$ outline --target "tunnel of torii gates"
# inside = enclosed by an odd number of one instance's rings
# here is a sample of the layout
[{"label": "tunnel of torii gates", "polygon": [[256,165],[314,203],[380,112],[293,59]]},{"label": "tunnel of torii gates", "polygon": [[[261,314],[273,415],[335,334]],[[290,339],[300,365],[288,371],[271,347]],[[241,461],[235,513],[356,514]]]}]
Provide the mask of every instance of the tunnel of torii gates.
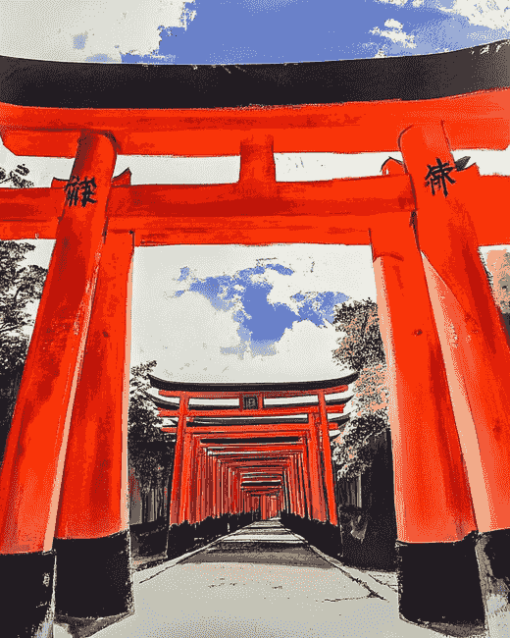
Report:
[{"label": "tunnel of torii gates", "polygon": [[171,420],[161,430],[176,435],[175,455],[170,507],[170,524],[199,522],[210,516],[216,517],[225,514],[258,511],[263,520],[276,516],[283,510],[316,520],[338,524],[337,517],[330,437],[339,435],[339,428],[349,420],[349,414],[343,414],[345,405],[352,396],[349,386],[358,376],[351,373],[335,380],[313,382],[238,384],[200,384],[172,382],[151,376],[151,385],[159,390],[159,397],[153,398],[161,416]]},{"label": "tunnel of torii gates", "polygon": [[[4,145],[16,155],[75,158],[70,177],[47,188],[1,190],[1,239],[49,238],[56,240],[24,370],[0,477],[0,556],[3,584],[2,635],[49,635],[53,613],[77,617],[122,614],[131,605],[126,454],[130,327],[131,264],[135,246],[297,243],[371,245],[383,339],[390,373],[390,403],[400,577],[400,610],[406,618],[434,619],[434,589],[426,575],[451,583],[451,591],[469,601],[478,584],[473,537],[489,542],[496,564],[510,525],[510,346],[477,247],[510,243],[510,177],[480,174],[476,164],[465,169],[451,154],[464,149],[506,149],[509,144],[510,74],[509,41],[444,54],[350,61],[272,65],[210,66],[76,64],[0,58],[0,132]],[[237,183],[208,185],[130,185],[130,171],[113,178],[117,155],[240,156],[240,174]],[[402,151],[403,163],[389,159],[379,176],[311,182],[277,182],[273,153],[320,152],[353,153]],[[305,467],[288,447],[276,445],[266,472],[277,482]],[[310,490],[311,515],[336,520],[332,497],[313,499],[317,484],[304,477],[305,490],[292,489],[287,497],[299,513],[299,499]],[[243,463],[226,464],[223,444],[196,436],[194,453],[209,450],[210,463],[241,478]],[[206,507],[184,477],[174,517],[203,515]],[[294,445],[316,461],[303,429]],[[325,427],[323,400],[319,429]]]}]

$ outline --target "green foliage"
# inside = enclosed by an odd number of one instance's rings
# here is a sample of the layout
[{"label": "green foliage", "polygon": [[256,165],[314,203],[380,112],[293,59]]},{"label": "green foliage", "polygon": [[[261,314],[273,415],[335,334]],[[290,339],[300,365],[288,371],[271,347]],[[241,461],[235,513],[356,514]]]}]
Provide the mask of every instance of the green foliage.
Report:
[{"label": "green foliage", "polygon": [[129,460],[139,482],[142,493],[147,494],[154,488],[162,485],[168,481],[172,465],[173,456],[169,437],[159,430],[164,421],[159,417],[155,406],[148,393],[150,387],[149,374],[156,365],[156,360],[131,368],[130,397],[128,421],[128,437]]},{"label": "green foliage", "polygon": [[27,242],[0,241],[0,453],[3,453],[11,422],[29,343],[26,328],[33,324],[33,315],[29,307],[40,299],[45,281],[47,270],[37,265],[23,266],[26,256],[36,248]]},{"label": "green foliage", "polygon": [[364,473],[370,466],[372,462],[373,448],[372,443],[377,437],[388,428],[387,416],[383,409],[375,412],[352,418],[342,433],[341,438],[341,445],[334,446],[333,459],[338,468],[337,473],[338,478],[351,480],[357,476]]},{"label": "green foliage", "polygon": [[47,270],[37,265],[21,266],[27,254],[36,248],[31,244],[8,241],[0,241],[0,338],[17,336],[22,337],[24,328],[33,323],[33,318],[29,311],[30,304],[40,299],[45,281]]},{"label": "green foliage", "polygon": [[387,411],[388,391],[385,383],[386,371],[385,355],[379,327],[377,304],[370,300],[363,300],[341,305],[336,308],[334,323],[337,330],[345,334],[339,342],[339,347],[333,354],[334,359],[342,366],[356,371],[360,374],[353,387],[354,395],[351,401],[351,418],[333,448],[333,460],[337,467],[337,478],[351,480],[366,471],[371,464],[375,438],[389,427]]},{"label": "green foliage", "polygon": [[377,304],[370,300],[356,301],[349,304],[345,303],[335,307],[335,315],[333,323],[338,331],[346,333],[345,337],[340,342],[340,347],[334,354],[334,358],[340,363],[345,364],[353,370],[359,372],[366,367],[378,363],[384,363],[385,359],[384,350],[379,328],[379,322]]}]

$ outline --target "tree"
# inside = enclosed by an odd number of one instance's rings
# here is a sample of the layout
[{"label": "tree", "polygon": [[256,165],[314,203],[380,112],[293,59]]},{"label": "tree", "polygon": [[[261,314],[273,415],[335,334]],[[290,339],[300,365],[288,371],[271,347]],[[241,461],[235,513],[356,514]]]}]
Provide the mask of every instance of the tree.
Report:
[{"label": "tree", "polygon": [[334,359],[341,365],[358,372],[359,376],[354,385],[354,395],[352,401],[351,418],[341,435],[334,445],[333,458],[338,468],[337,474],[338,478],[352,480],[364,472],[372,463],[373,440],[389,427],[387,410],[388,392],[386,385],[386,363],[383,345],[379,327],[377,304],[370,300],[363,300],[337,306],[333,323],[338,331],[345,333],[339,342],[339,347],[333,354]]},{"label": "tree", "polygon": [[385,362],[384,350],[379,328],[379,322],[377,304],[370,300],[355,301],[350,304],[344,303],[335,308],[335,315],[333,323],[338,331],[344,332],[345,336],[339,341],[339,347],[334,353],[334,359],[358,372],[368,366]]},{"label": "tree", "polygon": [[48,270],[36,265],[22,266],[27,254],[36,248],[27,242],[0,241],[0,442],[2,456],[7,439],[29,343],[28,328],[34,323],[34,314],[30,307],[40,299]]},{"label": "tree", "polygon": [[140,486],[142,497],[142,520],[147,521],[148,495],[155,489],[168,485],[171,474],[173,459],[173,451],[168,436],[159,430],[164,421],[157,415],[157,409],[148,393],[150,387],[149,374],[156,365],[156,361],[151,361],[131,368],[129,413],[128,418],[128,444],[130,465],[133,469]]}]

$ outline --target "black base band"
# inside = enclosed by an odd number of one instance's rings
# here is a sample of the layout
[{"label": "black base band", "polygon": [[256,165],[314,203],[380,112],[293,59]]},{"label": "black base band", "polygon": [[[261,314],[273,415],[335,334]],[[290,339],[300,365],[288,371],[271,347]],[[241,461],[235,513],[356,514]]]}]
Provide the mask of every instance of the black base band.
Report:
[{"label": "black base band", "polygon": [[448,623],[484,623],[484,613],[479,574],[474,547],[475,539],[472,534],[461,541],[448,543],[409,543],[397,542],[397,569],[399,589],[399,609],[402,616],[407,619],[416,622],[422,621]]},{"label": "black base band", "polygon": [[128,531],[123,531],[108,537],[93,539],[55,539],[54,545],[57,555],[57,568],[55,608],[57,616],[69,616],[75,618],[96,618],[121,614],[132,610],[133,596],[130,557],[130,540]]},{"label": "black base band", "polygon": [[[507,615],[510,604],[510,529],[505,529],[478,534],[476,552],[481,578],[481,584],[489,630],[491,630],[491,622],[497,619],[502,611]],[[497,620],[497,624],[502,621]],[[497,629],[493,632],[497,634]]]},{"label": "black base band", "polygon": [[53,638],[55,552],[47,552],[6,555],[0,555],[0,570],[4,585],[2,589],[1,602],[2,608],[0,624],[0,633],[3,638],[31,638],[35,636],[42,638]]}]

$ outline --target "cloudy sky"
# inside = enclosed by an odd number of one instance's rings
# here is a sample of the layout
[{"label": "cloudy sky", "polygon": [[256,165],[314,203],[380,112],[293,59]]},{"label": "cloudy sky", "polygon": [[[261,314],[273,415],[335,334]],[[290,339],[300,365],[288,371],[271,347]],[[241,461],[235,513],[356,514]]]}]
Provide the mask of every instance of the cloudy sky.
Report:
[{"label": "cloudy sky", "polygon": [[[268,63],[363,58],[443,52],[509,37],[510,0],[365,0],[351,3],[336,0],[115,0],[0,0],[0,55],[77,62],[175,64]],[[376,298],[371,252],[368,247],[293,245],[249,248],[235,245],[198,247],[185,246],[136,249],[134,269],[132,364],[156,358],[158,375],[177,380],[227,381],[298,380],[334,377],[340,371],[331,358],[338,336],[331,324],[335,304],[355,299]],[[238,180],[240,158],[119,157],[116,174],[130,166],[134,183],[218,183]],[[378,174],[386,154],[348,156],[312,153],[276,155],[277,180],[313,180]],[[53,176],[68,179],[71,160],[16,157],[0,145],[0,166],[13,170],[18,163],[26,163],[35,186],[49,186]],[[509,150],[504,152],[462,151],[478,163],[483,173],[510,173]],[[40,241],[32,260],[47,266],[53,243]]]},{"label": "cloudy sky", "polygon": [[168,64],[221,64],[290,62],[366,58],[378,56],[409,55],[440,52],[463,48],[508,37],[510,26],[510,0],[329,0],[197,0],[190,2],[179,0],[0,0],[0,53],[12,56],[70,61],[84,61]]}]

